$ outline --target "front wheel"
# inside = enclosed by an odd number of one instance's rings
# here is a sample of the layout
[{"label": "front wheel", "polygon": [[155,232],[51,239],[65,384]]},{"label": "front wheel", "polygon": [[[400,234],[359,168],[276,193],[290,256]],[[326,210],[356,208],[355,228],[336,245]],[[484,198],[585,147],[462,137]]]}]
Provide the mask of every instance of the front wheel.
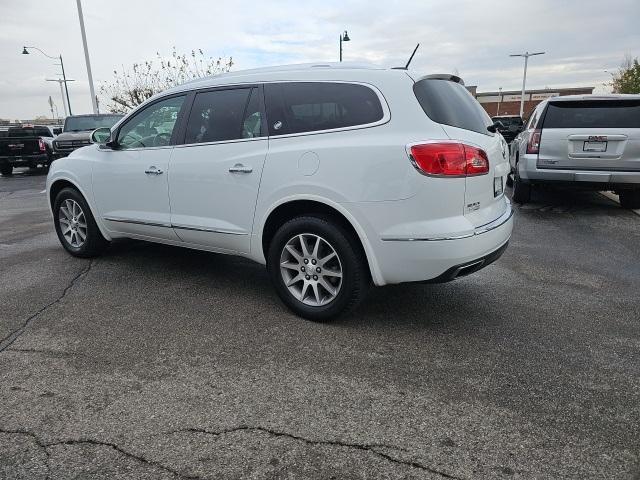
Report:
[{"label": "front wheel", "polygon": [[366,261],[357,240],[347,231],[329,217],[308,215],[297,217],[283,224],[274,235],[269,247],[267,263],[271,278],[282,301],[297,315],[313,321],[327,321],[354,308],[362,300],[369,286],[369,276]]},{"label": "front wheel", "polygon": [[63,188],[56,197],[53,208],[54,222],[57,235],[61,244],[71,255],[86,258],[97,256],[106,248],[108,242],[102,235],[98,227],[86,201],[78,191],[72,188]]},{"label": "front wheel", "polygon": [[13,166],[11,165],[4,165],[0,166],[0,174],[2,174],[4,176],[8,176],[12,175],[13,171]]},{"label": "front wheel", "polygon": [[640,190],[624,190],[619,193],[620,204],[622,208],[629,209],[640,209]]}]

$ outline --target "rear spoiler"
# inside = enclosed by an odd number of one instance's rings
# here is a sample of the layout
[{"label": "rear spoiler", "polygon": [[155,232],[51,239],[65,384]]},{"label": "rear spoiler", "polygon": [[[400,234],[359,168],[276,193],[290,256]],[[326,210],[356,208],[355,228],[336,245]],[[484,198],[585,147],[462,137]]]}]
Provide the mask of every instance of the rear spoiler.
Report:
[{"label": "rear spoiler", "polygon": [[416,80],[416,82],[421,80],[428,79],[446,80],[458,83],[464,86],[465,85],[463,80],[459,77],[455,75],[451,74],[430,74],[432,75],[427,75],[420,78]]}]

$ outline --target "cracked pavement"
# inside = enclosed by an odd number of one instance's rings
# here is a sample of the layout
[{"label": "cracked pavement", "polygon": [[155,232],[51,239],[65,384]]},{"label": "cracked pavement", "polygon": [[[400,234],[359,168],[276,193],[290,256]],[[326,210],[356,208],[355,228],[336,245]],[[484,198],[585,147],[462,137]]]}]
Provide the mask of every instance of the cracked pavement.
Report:
[{"label": "cracked pavement", "polygon": [[20,173],[11,178],[0,177],[0,479],[331,478],[339,479],[606,478],[640,478],[640,335],[638,286],[640,282],[640,219],[596,193],[538,192],[533,203],[518,209],[512,243],[500,261],[471,276],[445,285],[401,285],[372,290],[365,304],[351,316],[326,325],[300,321],[281,306],[262,267],[242,259],[130,241],[115,242],[105,255],[92,261],[72,258],[58,245],[45,202],[43,174]]}]

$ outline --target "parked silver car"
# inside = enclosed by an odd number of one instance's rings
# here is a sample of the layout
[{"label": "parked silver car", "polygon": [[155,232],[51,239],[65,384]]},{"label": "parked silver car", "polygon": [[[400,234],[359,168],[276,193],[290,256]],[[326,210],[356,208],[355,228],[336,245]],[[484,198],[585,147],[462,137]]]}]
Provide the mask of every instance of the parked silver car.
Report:
[{"label": "parked silver car", "polygon": [[526,128],[515,139],[511,149],[510,160],[514,191],[513,200],[518,203],[529,202],[532,187],[543,184],[570,185],[596,190],[613,191],[619,195],[622,208],[640,208],[640,95],[580,95],[551,98],[540,103],[529,118]]}]

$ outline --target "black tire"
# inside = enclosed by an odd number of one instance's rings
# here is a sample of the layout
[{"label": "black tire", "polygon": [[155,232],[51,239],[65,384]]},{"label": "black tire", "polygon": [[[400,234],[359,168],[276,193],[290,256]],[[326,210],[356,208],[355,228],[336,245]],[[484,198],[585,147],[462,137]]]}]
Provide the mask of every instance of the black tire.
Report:
[{"label": "black tire", "polygon": [[[90,258],[100,255],[108,245],[109,243],[102,235],[97,225],[90,209],[83,196],[75,188],[65,188],[57,194],[53,207],[53,212],[55,229],[60,242],[65,249],[73,256],[84,258]],[[77,246],[72,245],[62,232],[63,225],[60,220],[62,206],[68,200],[75,202],[81,207],[84,216],[86,227],[85,232],[85,238],[82,244]]]},{"label": "black tire", "polygon": [[[267,267],[278,294],[287,307],[296,314],[309,320],[320,322],[326,321],[347,313],[356,307],[366,294],[370,284],[370,276],[365,255],[357,239],[330,216],[315,215],[311,214],[296,217],[286,222],[277,230],[270,243],[267,256]],[[342,272],[341,284],[335,296],[329,303],[322,305],[307,305],[293,294],[286,285],[280,267],[282,255],[286,245],[295,237],[302,234],[320,237],[337,254]],[[329,293],[323,286],[320,290]]]},{"label": "black tire", "polygon": [[11,165],[3,165],[1,166],[0,167],[0,174],[2,174],[4,176],[11,176],[13,172],[13,166]]},{"label": "black tire", "polygon": [[620,204],[622,208],[629,209],[640,209],[640,190],[624,190],[619,193]]},{"label": "black tire", "polygon": [[515,176],[513,184],[513,201],[519,204],[525,204],[529,202],[531,197],[531,185],[523,182],[518,176]]}]

